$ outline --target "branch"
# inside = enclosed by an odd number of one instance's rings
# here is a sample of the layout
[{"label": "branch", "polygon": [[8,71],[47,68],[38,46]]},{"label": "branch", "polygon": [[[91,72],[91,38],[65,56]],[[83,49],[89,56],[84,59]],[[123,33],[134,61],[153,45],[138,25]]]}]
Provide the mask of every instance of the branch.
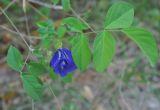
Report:
[{"label": "branch", "polygon": [[41,6],[42,6],[53,9],[58,10],[62,10],[64,8],[62,6],[54,5],[52,5],[45,3],[42,2],[37,0],[28,0],[28,2],[37,4]]},{"label": "branch", "polygon": [[[13,4],[18,0],[14,0],[8,4],[3,10],[4,11],[5,11],[13,5],[11,4]],[[1,15],[4,13],[0,12],[0,16]]]},{"label": "branch", "polygon": [[[13,34],[19,35],[19,33],[6,27],[2,25],[0,25],[0,29],[1,28]],[[25,34],[21,33],[25,38],[38,39],[42,39],[37,36],[29,36]]]}]

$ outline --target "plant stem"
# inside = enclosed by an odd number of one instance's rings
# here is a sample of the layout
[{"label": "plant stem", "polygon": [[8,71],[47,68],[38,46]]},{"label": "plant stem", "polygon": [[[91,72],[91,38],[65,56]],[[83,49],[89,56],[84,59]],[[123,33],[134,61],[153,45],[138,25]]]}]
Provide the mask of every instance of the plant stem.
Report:
[{"label": "plant stem", "polygon": [[79,19],[85,24],[89,27],[87,28],[90,28],[92,32],[96,33],[94,29],[82,18],[71,8],[71,10],[75,16]]},{"label": "plant stem", "polygon": [[55,99],[58,105],[59,110],[63,110],[60,108],[62,108],[57,97],[49,84],[48,83],[48,87]]},{"label": "plant stem", "polygon": [[35,107],[34,104],[35,106],[34,101],[32,98],[32,110],[35,110]]}]

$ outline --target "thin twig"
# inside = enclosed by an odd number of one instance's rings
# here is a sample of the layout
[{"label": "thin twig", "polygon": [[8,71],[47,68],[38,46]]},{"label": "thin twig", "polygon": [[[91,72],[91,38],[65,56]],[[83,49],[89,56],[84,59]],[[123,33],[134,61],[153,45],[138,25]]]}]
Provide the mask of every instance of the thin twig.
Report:
[{"label": "thin twig", "polygon": [[[122,81],[119,86],[119,93],[123,103],[124,103],[127,109],[128,110],[132,110],[132,109],[125,99],[121,90],[122,90]],[[123,72],[121,75],[121,80],[123,80],[124,74]]]},{"label": "thin twig", "polygon": [[[23,10],[25,18],[25,23],[26,27],[27,35],[30,36],[30,31],[29,24],[27,19],[26,8],[26,0],[23,0]],[[31,48],[33,46],[31,45],[32,43],[31,44],[32,40],[29,36],[29,44]]]},{"label": "thin twig", "polygon": [[32,110],[35,110],[35,106],[33,98],[32,101]]},{"label": "thin twig", "polygon": [[56,10],[62,10],[64,8],[61,6],[55,5],[51,5],[37,0],[28,0],[28,2],[37,4],[41,6],[42,6]]},{"label": "thin twig", "polygon": [[92,32],[94,31],[84,33],[86,34],[90,34],[95,33],[96,34],[97,33],[106,31],[107,32],[120,32],[122,30],[110,29],[103,29],[105,30],[100,30],[96,31]]},{"label": "thin twig", "polygon": [[14,28],[20,36],[21,38],[24,42],[30,51],[31,50],[32,50],[30,46],[29,46],[27,42],[24,38],[24,36],[23,36],[15,25],[5,12],[4,12],[2,8],[0,7],[1,12],[2,12],[9,21]]},{"label": "thin twig", "polygon": [[[28,23],[27,16],[26,12],[24,12],[25,20],[26,29],[27,33],[27,36],[30,36],[30,32],[29,26]],[[32,40],[31,37],[29,37],[29,40],[30,46],[31,48],[31,44]]]},{"label": "thin twig", "polygon": [[88,26],[88,28],[92,29],[90,30],[93,31],[95,33],[96,33],[94,29],[82,18],[71,8],[71,10],[75,16]]},{"label": "thin twig", "polygon": [[38,14],[46,19],[47,19],[49,18],[40,11],[36,8],[30,4],[29,4]]},{"label": "thin twig", "polygon": [[100,31],[96,31],[92,32],[94,31],[88,32],[83,33],[85,34],[93,34],[91,33],[97,34],[97,33],[105,31],[106,30],[98,30]]},{"label": "thin twig", "polygon": [[[13,34],[19,35],[19,33],[13,30],[6,27],[7,26],[0,25],[0,29],[1,28]],[[28,36],[25,34],[21,33],[23,36],[28,38],[35,39],[42,39],[37,36]]]},{"label": "thin twig", "polygon": [[[10,2],[3,10],[4,11],[5,11],[13,5],[17,0],[14,0]],[[1,15],[4,13],[0,12],[0,16]]]},{"label": "thin twig", "polygon": [[62,110],[62,108],[57,97],[56,96],[50,85],[48,83],[48,87],[52,94],[55,98],[57,103],[58,103],[58,106],[59,110]]},{"label": "thin twig", "polygon": [[4,100],[2,100],[2,106],[3,110],[7,110],[7,108],[6,104]]},{"label": "thin twig", "polygon": [[144,102],[145,98],[145,94],[143,93],[144,94],[140,96],[140,100],[138,106],[139,110],[143,110],[143,106],[141,105],[143,105],[145,101]]},{"label": "thin twig", "polygon": [[[14,28],[20,36],[21,38],[24,42],[28,48],[30,52],[31,51],[33,51],[33,49],[29,46],[27,42],[24,38],[24,36],[23,36],[15,25],[5,12],[4,10],[0,8],[1,11],[9,21]],[[21,74],[23,69],[24,68],[29,57],[29,51],[28,53],[27,58],[26,58],[23,66],[22,67],[21,72],[20,70]]]},{"label": "thin twig", "polygon": [[[26,0],[23,0],[24,3],[22,4],[24,5],[23,10],[25,18],[25,23],[28,37],[29,35],[30,37],[30,31],[27,18],[26,9]],[[29,57],[30,52],[29,51],[26,59],[24,65],[25,66]],[[29,42],[31,48],[32,46],[32,42],[31,44],[32,40],[29,36]],[[32,110],[34,110],[34,100],[32,98]],[[32,50],[31,53],[33,52]],[[22,68],[22,70],[23,70],[23,69]]]},{"label": "thin twig", "polygon": [[27,62],[29,58],[30,52],[28,52],[27,56],[23,65],[21,71],[22,73],[22,71],[27,63]]}]

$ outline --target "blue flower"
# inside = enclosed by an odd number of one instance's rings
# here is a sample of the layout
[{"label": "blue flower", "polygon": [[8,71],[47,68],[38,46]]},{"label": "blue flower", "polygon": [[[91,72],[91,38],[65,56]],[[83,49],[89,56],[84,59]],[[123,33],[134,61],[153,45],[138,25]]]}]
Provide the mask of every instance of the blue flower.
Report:
[{"label": "blue flower", "polygon": [[50,62],[50,66],[53,68],[55,73],[60,74],[60,76],[64,77],[65,76],[69,73],[73,71],[77,68],[73,60],[73,58],[71,52],[71,51],[66,48],[59,48],[54,54]]}]

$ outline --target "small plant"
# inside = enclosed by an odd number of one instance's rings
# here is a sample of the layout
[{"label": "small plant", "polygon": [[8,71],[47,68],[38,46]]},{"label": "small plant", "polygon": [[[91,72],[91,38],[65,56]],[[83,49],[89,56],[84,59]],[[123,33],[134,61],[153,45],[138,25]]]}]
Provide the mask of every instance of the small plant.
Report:
[{"label": "small plant", "polygon": [[[117,31],[122,33],[136,44],[147,58],[151,65],[153,66],[156,62],[158,58],[158,50],[156,42],[153,36],[150,32],[145,29],[137,27],[132,27],[132,23],[134,19],[134,10],[133,6],[125,2],[117,2],[109,8],[104,22],[103,30],[95,30],[86,22],[78,15],[75,17],[71,17],[63,18],[59,27],[57,28],[54,27],[52,20],[49,19],[45,21],[38,22],[37,24],[38,28],[37,32],[39,33],[41,40],[41,44],[32,49],[30,46],[29,51],[29,56],[34,56],[37,60],[24,61],[22,56],[18,49],[13,46],[10,46],[7,56],[7,62],[10,67],[16,71],[20,73],[20,74],[24,89],[28,95],[32,97],[34,100],[38,100],[42,97],[44,89],[44,83],[40,80],[39,76],[44,75],[44,73],[48,73],[49,77],[55,80],[60,76],[63,81],[71,81],[73,74],[73,70],[78,69],[81,71],[87,70],[89,64],[92,62],[92,56],[93,60],[94,67],[97,72],[104,72],[111,62],[115,54],[116,48],[116,41],[112,33],[117,32]],[[63,0],[61,1],[64,11],[68,12],[71,11],[75,13],[70,4],[70,0]],[[96,34],[92,47],[89,46],[88,37],[89,32],[83,30],[90,30],[91,32]],[[67,48],[64,44],[64,41],[69,43]],[[60,0],[53,0],[56,5]],[[24,69],[25,66],[28,69]]]}]

